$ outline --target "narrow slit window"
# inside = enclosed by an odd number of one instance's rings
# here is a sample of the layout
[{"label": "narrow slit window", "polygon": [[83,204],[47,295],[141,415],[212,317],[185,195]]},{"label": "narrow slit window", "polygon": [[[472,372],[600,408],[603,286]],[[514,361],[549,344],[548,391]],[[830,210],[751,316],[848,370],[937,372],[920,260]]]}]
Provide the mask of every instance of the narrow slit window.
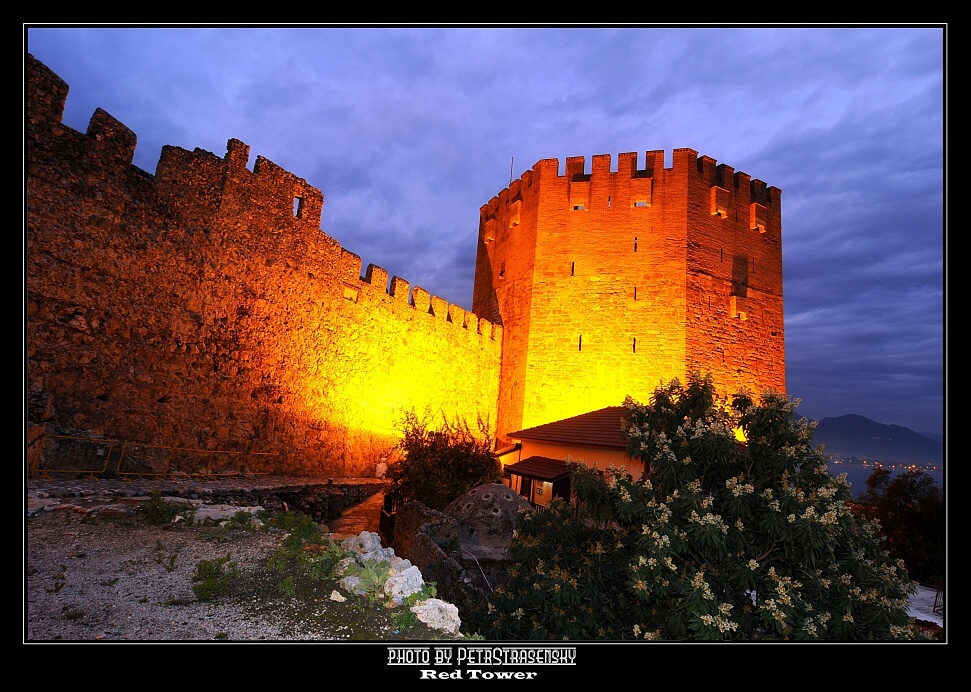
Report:
[{"label": "narrow slit window", "polygon": [[580,335],[578,341],[578,351],[582,351],[582,335]]},{"label": "narrow slit window", "polygon": [[637,289],[636,285],[633,289],[633,298],[636,302],[637,298]]},{"label": "narrow slit window", "polygon": [[637,340],[635,336],[632,341],[632,353],[636,353],[637,344]]},{"label": "narrow slit window", "polygon": [[575,276],[575,261],[573,262],[571,262],[571,269],[570,274],[571,276]]},{"label": "narrow slit window", "polygon": [[293,200],[293,215],[296,217],[300,217],[301,207],[302,209],[303,199],[297,195]]},{"label": "narrow slit window", "polygon": [[638,237],[634,236],[633,246],[633,250],[636,254],[638,247]]}]

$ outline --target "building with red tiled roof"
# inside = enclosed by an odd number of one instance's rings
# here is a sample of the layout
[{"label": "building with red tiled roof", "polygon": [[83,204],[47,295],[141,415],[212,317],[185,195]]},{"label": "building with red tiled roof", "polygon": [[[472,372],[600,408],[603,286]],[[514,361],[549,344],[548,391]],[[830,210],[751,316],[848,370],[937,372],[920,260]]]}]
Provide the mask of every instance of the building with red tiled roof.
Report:
[{"label": "building with red tiled roof", "polygon": [[547,506],[553,497],[569,498],[569,475],[567,460],[581,462],[598,469],[605,470],[609,467],[625,467],[634,478],[639,478],[644,472],[643,461],[631,458],[627,451],[626,427],[627,411],[623,406],[611,406],[526,429],[513,432],[508,435],[514,444],[498,452],[503,468],[504,482],[536,505]]}]

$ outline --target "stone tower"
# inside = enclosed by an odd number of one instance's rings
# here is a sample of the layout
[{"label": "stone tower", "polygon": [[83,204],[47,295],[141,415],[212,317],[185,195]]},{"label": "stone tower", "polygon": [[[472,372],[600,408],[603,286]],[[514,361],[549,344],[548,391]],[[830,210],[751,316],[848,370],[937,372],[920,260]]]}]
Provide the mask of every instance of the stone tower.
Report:
[{"label": "stone tower", "polygon": [[657,386],[695,371],[711,374],[720,395],[730,395],[743,387],[759,396],[765,389],[785,393],[781,224],[781,191],[688,148],[674,149],[672,167],[665,168],[663,151],[648,151],[640,169],[636,153],[621,153],[613,172],[610,155],[596,155],[588,172],[583,157],[568,157],[562,175],[556,159],[543,159],[481,208],[473,305],[476,315],[503,326],[503,342],[497,436],[623,402],[627,394],[646,403]]}]

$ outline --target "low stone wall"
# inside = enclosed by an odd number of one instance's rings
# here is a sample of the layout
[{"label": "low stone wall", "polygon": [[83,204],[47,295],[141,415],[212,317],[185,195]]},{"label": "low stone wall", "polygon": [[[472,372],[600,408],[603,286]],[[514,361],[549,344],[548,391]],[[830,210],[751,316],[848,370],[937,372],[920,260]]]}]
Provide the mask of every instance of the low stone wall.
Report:
[{"label": "low stone wall", "polygon": [[242,506],[261,506],[270,511],[292,511],[306,514],[318,522],[325,523],[338,519],[346,509],[387,488],[388,481],[383,479],[330,479],[265,476],[252,478],[223,478],[217,479],[185,478],[160,480],[147,478],[119,479],[101,479],[84,476],[69,477],[27,479],[27,497],[42,497],[103,499],[108,502],[121,498],[144,497],[157,493],[164,497],[175,497],[205,500],[212,503]]}]

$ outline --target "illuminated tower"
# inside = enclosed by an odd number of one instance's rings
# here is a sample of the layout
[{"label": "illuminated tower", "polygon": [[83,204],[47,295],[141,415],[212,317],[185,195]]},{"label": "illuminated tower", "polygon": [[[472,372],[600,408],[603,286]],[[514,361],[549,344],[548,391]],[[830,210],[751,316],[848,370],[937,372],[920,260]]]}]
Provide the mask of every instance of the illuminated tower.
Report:
[{"label": "illuminated tower", "polygon": [[665,169],[663,151],[647,151],[643,168],[638,168],[637,153],[621,153],[612,172],[610,155],[596,155],[588,172],[583,157],[567,157],[563,175],[556,159],[543,159],[481,208],[473,305],[474,313],[504,327],[498,422],[498,436],[619,403],[628,395],[646,403],[656,387],[694,371],[712,374],[719,394],[728,396],[743,387],[757,395],[766,390],[785,391],[781,225],[781,191],[688,148],[674,149],[672,167]]}]

